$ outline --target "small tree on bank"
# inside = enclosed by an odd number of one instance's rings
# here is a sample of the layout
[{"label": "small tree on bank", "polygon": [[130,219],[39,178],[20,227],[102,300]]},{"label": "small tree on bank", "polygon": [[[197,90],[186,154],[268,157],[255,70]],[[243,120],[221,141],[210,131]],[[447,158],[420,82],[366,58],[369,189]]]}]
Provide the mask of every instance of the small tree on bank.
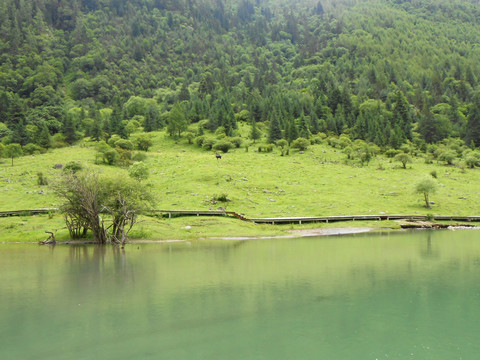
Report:
[{"label": "small tree on bank", "polygon": [[418,183],[417,184],[415,189],[417,193],[423,194],[425,202],[425,206],[430,209],[431,208],[429,198],[430,195],[435,193],[437,189],[437,183],[433,180],[429,178],[425,178]]},{"label": "small tree on bank", "polygon": [[404,153],[399,153],[394,157],[394,161],[402,163],[403,169],[406,169],[406,164],[408,163],[412,163],[412,159],[411,158],[408,154]]},{"label": "small tree on bank", "polygon": [[119,177],[114,179],[110,177],[102,176],[89,168],[76,173],[68,172],[64,173],[61,179],[54,186],[55,192],[65,201],[61,208],[64,214],[67,227],[72,238],[85,237],[89,229],[92,233],[94,241],[99,244],[104,244],[108,242],[124,244],[130,231],[136,222],[137,216],[147,210],[153,201],[149,191],[138,182],[128,177]]},{"label": "small tree on bank", "polygon": [[13,143],[6,146],[3,150],[3,156],[7,158],[11,158],[11,163],[12,167],[14,165],[13,160],[14,158],[22,156],[23,154],[22,148],[20,144]]}]

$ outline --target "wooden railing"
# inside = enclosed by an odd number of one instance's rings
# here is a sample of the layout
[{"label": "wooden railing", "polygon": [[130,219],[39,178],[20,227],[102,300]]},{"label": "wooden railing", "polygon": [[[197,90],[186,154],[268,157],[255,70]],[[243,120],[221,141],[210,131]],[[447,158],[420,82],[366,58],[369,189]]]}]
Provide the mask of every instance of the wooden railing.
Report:
[{"label": "wooden railing", "polygon": [[[243,221],[249,221],[260,224],[278,224],[295,223],[302,224],[306,223],[325,222],[366,221],[399,220],[428,221],[426,220],[441,221],[452,221],[475,222],[480,222],[480,216],[460,216],[438,215],[390,215],[386,214],[376,215],[357,215],[335,216],[301,217],[282,217],[260,218],[254,218],[250,219],[241,214],[232,211],[214,210],[155,210],[150,212],[151,215],[165,215],[170,218],[174,216],[227,216],[234,217]],[[45,208],[43,209],[36,209],[5,211],[0,211],[0,217],[11,216],[21,216],[43,214],[48,214],[59,210],[55,208]]]}]

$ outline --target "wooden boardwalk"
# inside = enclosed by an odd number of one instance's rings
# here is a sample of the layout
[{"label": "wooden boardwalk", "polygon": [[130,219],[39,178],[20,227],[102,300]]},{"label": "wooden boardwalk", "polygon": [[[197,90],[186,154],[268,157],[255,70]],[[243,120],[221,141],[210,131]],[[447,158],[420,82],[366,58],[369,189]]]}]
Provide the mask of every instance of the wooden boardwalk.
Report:
[{"label": "wooden boardwalk", "polygon": [[435,215],[431,216],[421,215],[350,215],[348,216],[335,216],[313,217],[294,217],[272,218],[257,218],[250,220],[256,223],[266,223],[276,225],[274,224],[296,223],[300,224],[307,223],[325,222],[326,223],[332,222],[353,221],[371,221],[394,220],[401,220],[424,221],[430,220],[439,221],[455,221],[476,222],[480,222],[480,216],[453,216]]},{"label": "wooden boardwalk", "polygon": [[0,211],[0,217],[17,216],[26,216],[30,215],[47,214],[58,211],[58,209],[54,208],[47,209],[43,208],[45,209],[32,209],[24,210],[4,211]]},{"label": "wooden boardwalk", "polygon": [[[284,217],[254,218],[250,219],[242,215],[232,211],[212,210],[154,210],[149,214],[155,214],[165,215],[171,218],[177,216],[227,216],[239,219],[243,221],[249,221],[259,224],[293,224],[342,222],[351,221],[372,221],[395,220],[426,221],[430,220],[439,221],[480,222],[480,216],[461,216],[439,215],[390,215],[386,214],[374,215],[359,215],[337,216],[301,217]],[[11,216],[19,216],[43,214],[48,214],[59,210],[55,208],[45,209],[35,209],[8,211],[0,211],[0,217]]]}]

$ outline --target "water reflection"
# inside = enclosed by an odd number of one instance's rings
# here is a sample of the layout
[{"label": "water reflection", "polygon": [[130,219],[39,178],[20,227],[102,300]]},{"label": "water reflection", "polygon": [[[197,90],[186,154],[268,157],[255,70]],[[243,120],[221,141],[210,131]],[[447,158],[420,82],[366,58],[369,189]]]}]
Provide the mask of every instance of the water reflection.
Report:
[{"label": "water reflection", "polygon": [[[476,358],[480,350],[474,337],[480,330],[480,243],[476,232],[418,232],[396,234],[252,241],[226,241],[128,245],[125,250],[109,246],[58,246],[54,248],[13,246],[0,250],[0,261],[4,270],[0,274],[0,359],[156,358],[180,360],[269,358],[282,359],[359,359],[392,358],[433,359]],[[51,339],[60,335],[63,339],[52,347]]]},{"label": "water reflection", "polygon": [[127,284],[132,284],[135,280],[135,268],[128,263],[126,252],[118,246],[104,245],[73,245],[68,247],[68,258],[66,262],[69,274],[65,278],[68,287],[74,290],[80,289],[84,292],[86,287],[95,287],[100,282],[105,286],[110,287],[115,285],[120,286]]},{"label": "water reflection", "polygon": [[432,245],[432,232],[428,231],[426,238],[426,246],[421,250],[421,254],[422,258],[428,259],[428,258],[432,259],[439,258],[440,256],[438,249],[434,249]]}]

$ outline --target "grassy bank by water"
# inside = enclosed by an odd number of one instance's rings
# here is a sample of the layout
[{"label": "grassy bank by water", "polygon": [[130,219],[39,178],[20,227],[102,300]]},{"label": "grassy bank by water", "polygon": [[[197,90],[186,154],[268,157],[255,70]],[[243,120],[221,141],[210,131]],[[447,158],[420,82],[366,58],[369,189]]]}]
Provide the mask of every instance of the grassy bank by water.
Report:
[{"label": "grassy bank by water", "polygon": [[[403,170],[399,164],[383,156],[374,157],[367,166],[345,164],[345,154],[325,144],[313,145],[303,153],[291,151],[289,156],[280,156],[279,149],[269,153],[257,153],[254,146],[232,150],[217,160],[213,153],[188,144],[183,140],[177,143],[160,132],[154,134],[154,144],[148,153],[146,163],[150,170],[149,184],[157,198],[156,208],[170,210],[209,210],[222,206],[228,210],[243,214],[249,218],[272,217],[346,215],[359,214],[412,214],[479,215],[480,180],[477,169],[466,169],[434,163],[426,164],[423,158],[417,157]],[[53,150],[41,155],[20,157],[14,160],[14,167],[7,159],[0,166],[0,210],[15,210],[58,207],[60,202],[49,187],[37,185],[37,173],[41,172],[51,183],[61,172],[52,165],[76,160],[118,176],[127,176],[127,170],[117,167],[94,164],[95,152],[93,144],[86,144],[73,147]],[[145,218],[132,232],[133,238],[162,239],[190,239],[223,236],[277,236],[299,226],[286,225],[279,226],[257,225],[228,218],[183,218],[169,219]],[[43,216],[0,218],[0,241],[34,241],[45,238],[44,230],[57,230],[57,238],[68,239],[61,215]],[[430,197],[434,203],[431,209],[424,208],[423,197],[414,191],[415,185],[419,180],[430,175],[434,170],[437,174],[438,192]],[[311,223],[309,227],[326,226]],[[214,200],[227,197],[228,201]]]}]

